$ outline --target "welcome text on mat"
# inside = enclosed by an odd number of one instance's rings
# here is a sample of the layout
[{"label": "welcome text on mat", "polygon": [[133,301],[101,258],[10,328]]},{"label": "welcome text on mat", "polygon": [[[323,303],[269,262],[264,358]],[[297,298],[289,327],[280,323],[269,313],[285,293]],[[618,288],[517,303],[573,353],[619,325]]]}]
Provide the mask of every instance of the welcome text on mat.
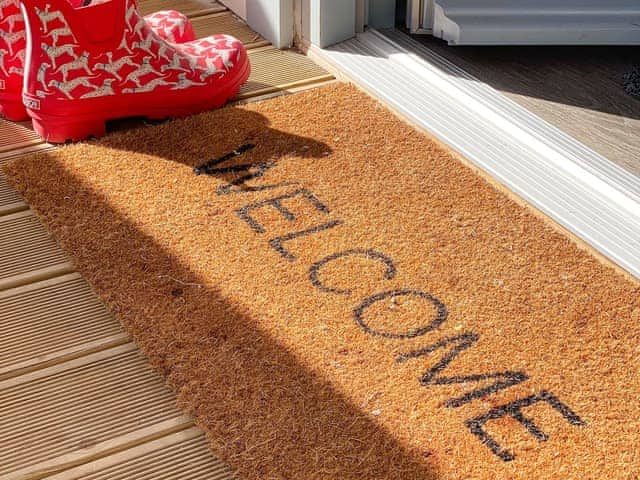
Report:
[{"label": "welcome text on mat", "polygon": [[[384,290],[361,299],[352,313],[353,322],[367,335],[401,341],[407,339],[421,337],[435,331],[447,321],[448,313],[446,305],[432,294],[415,288]],[[313,192],[294,183],[260,184],[247,185],[247,182],[262,178],[276,163],[268,162],[221,166],[255,146],[248,144],[237,149],[232,153],[207,162],[206,169],[198,172],[212,175],[237,174],[236,179],[218,187],[216,193],[220,195],[241,194],[270,191],[287,187],[288,192],[249,203],[236,210],[237,216],[258,235],[268,234],[268,228],[256,219],[259,211],[272,208],[288,222],[294,222],[300,214],[290,211],[285,202],[299,198],[313,211],[329,216],[330,210]],[[426,356],[440,350],[445,352],[434,365],[423,373],[419,381],[421,386],[463,384],[494,381],[487,386],[479,387],[443,402],[445,408],[457,408],[475,400],[486,398],[498,392],[526,381],[530,378],[526,372],[509,370],[453,376],[443,376],[444,372],[453,360],[480,340],[480,335],[471,331],[450,335],[444,335],[422,348],[410,351],[396,356],[395,361],[400,364]],[[484,427],[488,422],[509,416],[521,425],[531,435],[540,442],[547,441],[548,435],[530,418],[522,410],[535,404],[545,404],[554,409],[572,426],[582,426],[587,425],[574,411],[550,391],[544,390],[490,409],[483,414],[468,419],[464,422],[469,431],[474,435],[502,461],[513,461],[516,455],[487,432]],[[403,331],[389,331],[372,328],[368,312],[371,307],[380,302],[397,299],[403,297],[410,297],[430,304],[434,310],[434,316],[421,327]],[[390,280],[396,277],[397,269],[393,259],[384,253],[365,247],[335,252],[309,265],[308,279],[316,289],[327,294],[352,296],[352,291],[325,284],[320,279],[321,270],[331,263],[355,256],[380,264],[383,269],[383,279]],[[288,247],[289,242],[340,227],[345,223],[337,218],[307,228],[271,238],[267,244],[286,261],[295,263],[298,259]]]}]

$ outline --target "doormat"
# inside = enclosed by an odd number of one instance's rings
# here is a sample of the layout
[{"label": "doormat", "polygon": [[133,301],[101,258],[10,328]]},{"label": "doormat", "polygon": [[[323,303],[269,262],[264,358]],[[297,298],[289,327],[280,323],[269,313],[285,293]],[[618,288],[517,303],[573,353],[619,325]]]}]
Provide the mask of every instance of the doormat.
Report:
[{"label": "doormat", "polygon": [[350,86],[336,85],[263,102],[228,108],[161,125],[118,133],[93,143],[72,145],[17,160],[5,167],[8,177],[74,260],[76,266],[177,393],[179,403],[207,433],[212,449],[248,479],[452,479],[635,478],[640,468],[640,284],[597,259],[534,212],[506,195],[429,137],[411,128],[374,100]]}]

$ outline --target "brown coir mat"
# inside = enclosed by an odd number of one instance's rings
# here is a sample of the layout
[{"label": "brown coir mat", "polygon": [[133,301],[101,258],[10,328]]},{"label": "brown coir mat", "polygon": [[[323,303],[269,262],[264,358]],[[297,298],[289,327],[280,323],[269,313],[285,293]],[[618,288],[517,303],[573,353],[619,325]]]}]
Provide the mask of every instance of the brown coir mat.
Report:
[{"label": "brown coir mat", "polygon": [[338,85],[246,106],[228,108],[184,120],[117,134],[94,143],[71,146],[17,160],[6,168],[9,177],[75,261],[77,267],[176,391],[181,405],[208,434],[213,449],[248,479],[504,479],[637,478],[640,467],[640,285],[604,264],[528,209],[501,192],[428,137],[412,129],[375,101],[350,86]]}]

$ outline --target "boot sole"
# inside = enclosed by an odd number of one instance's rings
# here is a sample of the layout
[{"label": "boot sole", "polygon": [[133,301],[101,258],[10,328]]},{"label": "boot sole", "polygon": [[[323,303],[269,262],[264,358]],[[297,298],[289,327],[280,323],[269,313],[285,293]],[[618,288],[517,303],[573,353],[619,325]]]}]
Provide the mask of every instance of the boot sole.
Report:
[{"label": "boot sole", "polygon": [[28,109],[27,110],[33,121],[34,130],[48,143],[59,144],[84,140],[91,137],[98,138],[106,134],[106,125],[107,121],[131,117],[143,117],[151,120],[180,118],[218,108],[224,106],[230,98],[234,97],[248,78],[250,73],[250,66],[248,59],[242,71],[237,74],[237,78],[227,84],[212,97],[192,103],[162,107],[154,106],[133,109],[129,108],[80,114],[73,114],[72,110],[64,116],[50,115]]}]

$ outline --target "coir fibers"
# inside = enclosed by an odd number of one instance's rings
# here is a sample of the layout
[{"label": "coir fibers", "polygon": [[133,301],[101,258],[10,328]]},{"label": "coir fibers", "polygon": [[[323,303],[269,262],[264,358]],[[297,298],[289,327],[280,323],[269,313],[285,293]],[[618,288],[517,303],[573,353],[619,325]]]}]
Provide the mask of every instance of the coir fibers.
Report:
[{"label": "coir fibers", "polygon": [[640,469],[640,290],[638,284],[600,262],[522,205],[515,203],[422,133],[413,130],[372,99],[348,86],[338,85],[247,106],[233,107],[162,125],[116,134],[97,142],[71,146],[17,160],[6,168],[11,183],[22,193],[92,285],[177,393],[181,407],[193,414],[210,439],[212,448],[246,478],[335,479],[482,479],[633,478]]}]

